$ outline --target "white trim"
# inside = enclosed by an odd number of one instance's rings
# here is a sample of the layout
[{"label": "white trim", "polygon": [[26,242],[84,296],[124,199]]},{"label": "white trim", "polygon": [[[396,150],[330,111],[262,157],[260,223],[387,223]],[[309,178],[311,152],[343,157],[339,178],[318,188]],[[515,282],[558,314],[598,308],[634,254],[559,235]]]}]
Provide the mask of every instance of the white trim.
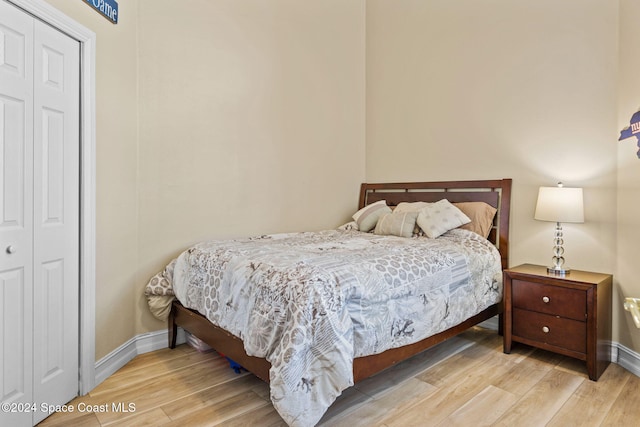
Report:
[{"label": "white trim", "polygon": [[[168,347],[168,329],[138,335],[123,344],[95,363],[96,380],[96,385],[98,385],[138,355]],[[177,345],[186,342],[183,328],[178,328]]]},{"label": "white trim", "polygon": [[612,346],[612,361],[616,361],[616,363],[630,372],[639,377],[640,377],[640,354],[630,349],[619,343],[614,342]]},{"label": "white trim", "polygon": [[80,136],[81,140],[80,179],[81,184],[80,195],[80,278],[79,387],[80,394],[86,394],[95,387],[95,253],[96,243],[95,224],[96,210],[95,206],[96,176],[95,148],[96,144],[95,113],[95,56],[96,34],[65,15],[43,0],[7,0],[11,3],[66,34],[80,43],[80,77],[81,81],[80,96]]}]

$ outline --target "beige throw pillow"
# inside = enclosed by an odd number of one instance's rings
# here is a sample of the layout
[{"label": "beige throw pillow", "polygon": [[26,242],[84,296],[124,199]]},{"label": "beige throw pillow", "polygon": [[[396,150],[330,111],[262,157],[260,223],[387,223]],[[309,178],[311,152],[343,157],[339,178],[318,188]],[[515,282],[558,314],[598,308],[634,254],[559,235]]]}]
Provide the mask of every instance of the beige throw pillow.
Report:
[{"label": "beige throw pillow", "polygon": [[393,235],[401,237],[411,237],[413,233],[417,217],[419,212],[395,212],[383,215],[378,221],[374,233],[380,235]]},{"label": "beige throw pillow", "polygon": [[421,209],[417,218],[417,223],[419,226],[429,238],[435,238],[450,230],[470,222],[471,221],[461,210],[457,208],[446,199],[442,199]]},{"label": "beige throw pillow", "polygon": [[[401,212],[418,212],[423,208],[427,206],[432,203],[427,202],[420,201],[416,202],[400,202],[393,210],[394,213]],[[417,236],[424,235],[417,223],[416,224],[413,231],[413,236]]]},{"label": "beige throw pillow", "polygon": [[456,207],[460,209],[467,217],[471,219],[471,222],[460,227],[460,228],[469,230],[477,233],[487,239],[493,226],[493,220],[496,213],[497,209],[484,202],[460,202],[458,203],[453,203]]}]

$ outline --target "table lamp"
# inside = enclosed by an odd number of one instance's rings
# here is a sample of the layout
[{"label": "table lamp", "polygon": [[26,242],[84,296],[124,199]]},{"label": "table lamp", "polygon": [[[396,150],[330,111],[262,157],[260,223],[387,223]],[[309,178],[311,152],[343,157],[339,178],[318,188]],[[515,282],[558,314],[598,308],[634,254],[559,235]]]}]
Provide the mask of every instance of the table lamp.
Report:
[{"label": "table lamp", "polygon": [[562,183],[558,183],[558,187],[540,187],[538,195],[534,218],[537,220],[556,222],[556,226],[554,239],[553,258],[552,256],[553,266],[546,268],[549,273],[561,275],[565,275],[570,273],[570,269],[563,267],[564,262],[563,235],[561,223],[584,223],[583,192],[582,188],[564,188]]}]

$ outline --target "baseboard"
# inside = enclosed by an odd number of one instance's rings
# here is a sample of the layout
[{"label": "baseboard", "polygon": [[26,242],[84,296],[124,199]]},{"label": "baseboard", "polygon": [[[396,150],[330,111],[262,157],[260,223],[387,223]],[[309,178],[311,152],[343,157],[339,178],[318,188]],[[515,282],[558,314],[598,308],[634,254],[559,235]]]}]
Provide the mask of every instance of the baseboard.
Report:
[{"label": "baseboard", "polygon": [[622,367],[640,378],[640,354],[630,349],[619,343],[614,342],[612,345],[612,361],[614,361]]},{"label": "baseboard", "polygon": [[[114,373],[138,355],[168,347],[168,334],[167,329],[138,335],[129,340],[95,363],[95,384],[96,386]],[[186,342],[184,331],[182,328],[178,328],[177,345]]]}]

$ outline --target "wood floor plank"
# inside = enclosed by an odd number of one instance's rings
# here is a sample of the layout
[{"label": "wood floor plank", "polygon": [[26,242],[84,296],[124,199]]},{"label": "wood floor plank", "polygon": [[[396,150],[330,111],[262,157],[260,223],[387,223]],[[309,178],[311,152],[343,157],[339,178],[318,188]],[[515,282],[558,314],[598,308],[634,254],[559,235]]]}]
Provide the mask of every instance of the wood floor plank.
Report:
[{"label": "wood floor plank", "polygon": [[[522,396],[530,390],[560,362],[565,357],[550,352],[539,350],[534,350],[530,347],[526,346],[519,346],[512,351],[516,352],[521,351],[528,354],[525,361],[514,359],[510,369],[492,383],[495,386],[516,395]],[[509,357],[513,356],[510,353]]]},{"label": "wood floor plank", "polygon": [[584,381],[551,420],[548,426],[553,427],[580,426],[581,427],[600,426],[625,385],[629,379],[628,372],[618,365],[612,364],[605,371],[598,382],[590,381]]},{"label": "wood floor plank", "polygon": [[347,413],[367,405],[373,399],[354,387],[350,387],[342,392],[342,393],[328,409],[319,422],[319,426],[334,426],[335,420]]},{"label": "wood floor plank", "polygon": [[95,415],[92,411],[84,411],[83,409],[87,406],[92,404],[92,398],[89,394],[84,396],[79,396],[67,404],[69,406],[74,408],[73,412],[64,412],[54,413],[38,424],[41,427],[51,427],[66,426],[70,425],[82,427],[89,427],[100,426],[100,423]]},{"label": "wood floor plank", "polygon": [[128,388],[140,383],[148,382],[151,379],[164,374],[168,371],[184,368],[203,362],[208,361],[218,363],[222,366],[228,366],[226,361],[216,354],[209,354],[194,352],[192,353],[183,353],[180,357],[168,358],[157,358],[148,364],[136,364],[136,369],[131,369],[124,372],[117,372],[102,383],[90,393],[92,396],[97,397],[106,393],[112,393],[121,388]]},{"label": "wood floor plank", "polygon": [[64,413],[57,413],[53,414],[37,425],[40,427],[65,427],[69,426],[80,427],[100,427],[102,426],[93,412],[88,413],[79,413],[74,416]]},{"label": "wood floor plank", "polygon": [[[212,384],[223,383],[237,378],[237,374],[230,369],[228,364],[222,363],[220,359],[213,359],[184,368],[171,371],[165,374],[151,378],[148,382],[138,383],[130,387],[117,389],[110,393],[102,393],[97,396],[93,396],[93,404],[100,405],[118,403],[135,403],[137,412],[143,412],[158,407],[161,402],[171,402],[181,397],[192,394],[200,390],[211,387]],[[112,411],[106,412],[97,412],[96,415],[99,421],[104,424],[127,415]]]},{"label": "wood floor plank", "polygon": [[417,375],[416,378],[438,387],[454,383],[463,379],[468,375],[468,371],[472,371],[474,368],[486,363],[505,365],[502,361],[496,363],[497,359],[508,359],[497,350],[500,341],[500,337],[496,336],[485,338],[490,343],[484,345],[480,344],[485,340],[478,341],[477,345],[470,346],[448,358],[445,363],[438,364]]},{"label": "wood floor plank", "polygon": [[229,420],[251,412],[256,409],[266,406],[272,406],[270,402],[267,402],[251,390],[235,395],[216,403],[216,405],[206,406],[197,410],[191,411],[186,415],[162,425],[168,427],[207,427],[223,425]]},{"label": "wood floor plank", "polygon": [[518,396],[493,386],[489,385],[446,418],[440,424],[441,427],[450,426],[472,426],[476,427],[489,426],[506,413],[509,409],[519,398]]},{"label": "wood floor plank", "polygon": [[164,363],[169,360],[181,357],[198,352],[192,347],[186,344],[180,344],[174,349],[166,348],[141,354],[137,356],[116,372],[111,376],[116,376],[126,374],[139,368],[147,368],[152,365],[158,363]]},{"label": "wood floor plank", "polygon": [[436,365],[442,363],[450,357],[474,345],[476,341],[463,337],[459,336],[443,342],[401,363],[397,364],[378,374],[364,380],[353,386],[369,396],[374,397],[380,393],[386,393],[390,387],[391,387],[416,376]]},{"label": "wood floor plank", "polygon": [[171,421],[171,419],[166,415],[162,409],[158,408],[152,410],[140,413],[138,413],[123,419],[117,419],[101,425],[106,426],[116,426],[126,422],[126,427],[153,427],[163,425]]},{"label": "wood floor plank", "polygon": [[509,426],[520,425],[543,426],[548,423],[562,406],[575,391],[585,380],[585,379],[560,370],[552,369],[528,392],[510,408],[509,412],[499,419],[495,424],[497,426]]},{"label": "wood floor plank", "polygon": [[[412,381],[415,376],[444,361],[456,354],[491,336],[491,340],[495,338],[495,332],[480,328],[476,330],[471,330],[443,342],[413,357],[353,386],[372,398],[364,401],[353,401],[347,402],[354,406],[339,413],[333,407],[329,408],[327,415],[321,421],[321,425],[331,426],[352,424],[357,425],[369,425],[370,420],[375,419],[375,414],[382,416],[391,409],[398,410],[403,407],[410,406],[414,403],[412,397],[419,396],[423,398],[436,388],[429,384]],[[337,399],[336,406],[341,404],[341,398]],[[387,405],[390,400],[392,404]]]},{"label": "wood floor plank", "polygon": [[223,427],[287,427],[287,425],[272,405],[265,405],[253,410],[226,420]]},{"label": "wood floor plank", "polygon": [[361,404],[350,408],[344,408],[342,412],[335,414],[328,413],[321,421],[318,427],[368,427],[376,424],[376,422],[384,417],[391,411],[401,412],[415,405],[437,391],[437,388],[425,382],[412,378],[393,388],[384,393],[379,393],[376,398],[370,398]]},{"label": "wood floor plank", "polygon": [[[236,396],[251,391],[255,388],[268,388],[268,385],[253,375],[244,375],[230,381],[210,387],[202,389],[161,406],[163,410],[172,421],[187,416],[192,412],[212,406]],[[269,398],[264,398],[262,393],[256,393],[264,402],[269,403]]]},{"label": "wood floor plank", "polygon": [[612,405],[601,425],[604,427],[623,426],[636,426],[640,424],[640,377],[632,375],[627,375],[628,379],[620,393]]},{"label": "wood floor plank", "polygon": [[[503,354],[495,349],[493,344],[489,345],[477,345],[467,349],[448,359],[446,363],[434,367],[415,377],[439,388],[437,392],[404,411],[390,411],[380,422],[392,426],[422,425],[427,419],[430,425],[437,425],[483,390],[493,380],[506,372],[509,368],[509,364],[504,362],[509,359]],[[499,340],[497,337],[490,340]]]},{"label": "wood floor plank", "polygon": [[555,367],[555,369],[563,370],[570,373],[580,376],[584,378],[588,378],[588,374],[586,366],[586,362],[578,359],[566,357],[560,360]]}]

